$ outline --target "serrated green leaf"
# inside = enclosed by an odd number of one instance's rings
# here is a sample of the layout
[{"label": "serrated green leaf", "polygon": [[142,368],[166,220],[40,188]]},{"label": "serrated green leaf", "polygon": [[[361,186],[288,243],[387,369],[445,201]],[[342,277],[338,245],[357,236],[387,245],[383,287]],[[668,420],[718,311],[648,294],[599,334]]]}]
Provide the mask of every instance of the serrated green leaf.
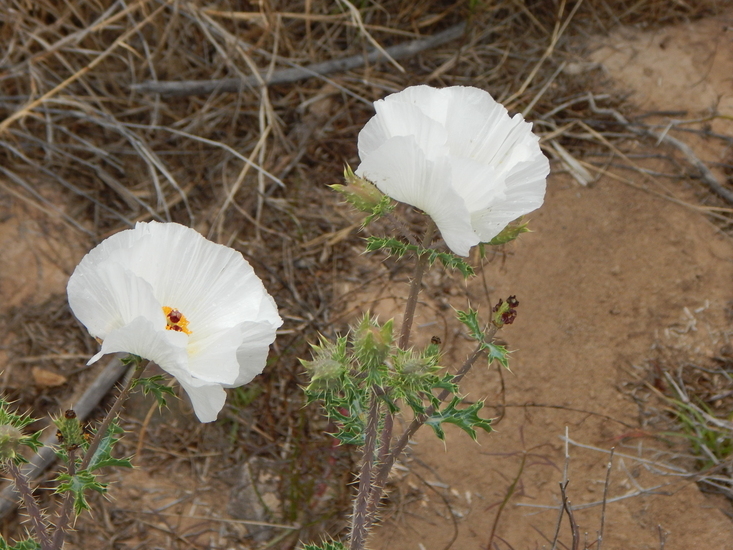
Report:
[{"label": "serrated green leaf", "polygon": [[477,311],[470,308],[468,311],[462,311],[458,310],[456,313],[459,321],[468,328],[470,334],[473,339],[482,342],[485,340],[485,336],[480,324]]},{"label": "serrated green leaf", "polygon": [[431,426],[439,439],[444,440],[445,435],[441,425],[447,422],[457,426],[467,433],[475,442],[476,438],[476,429],[482,429],[488,433],[492,431],[490,419],[483,419],[478,416],[478,411],[483,408],[483,402],[479,401],[463,409],[458,409],[457,405],[461,403],[460,397],[454,397],[448,405],[442,411],[437,411],[427,419],[425,423]]},{"label": "serrated green leaf", "polygon": [[133,382],[132,388],[140,387],[142,390],[144,395],[152,394],[155,398],[160,410],[167,405],[165,395],[175,396],[175,392],[172,387],[160,382],[167,379],[161,375],[156,375],[151,377],[138,379]]},{"label": "serrated green leaf", "polygon": [[405,243],[394,238],[383,238],[372,236],[367,238],[366,252],[371,252],[381,250],[386,251],[389,255],[401,258],[408,252],[412,252],[420,256],[427,254],[429,264],[432,265],[438,259],[444,267],[459,270],[465,279],[475,274],[473,267],[462,258],[451,253],[443,252],[430,248],[426,249],[415,245]]},{"label": "serrated green leaf", "polygon": [[509,353],[505,347],[497,344],[491,343],[483,344],[483,348],[488,351],[488,361],[489,365],[495,360],[499,362],[503,367],[508,369],[508,357]]},{"label": "serrated green leaf", "polygon": [[55,492],[57,494],[62,494],[67,492],[71,492],[73,496],[73,503],[75,514],[78,516],[85,510],[91,509],[85,495],[86,490],[92,490],[104,494],[106,491],[106,485],[96,481],[96,476],[87,470],[82,470],[73,475],[63,473],[58,475],[57,480],[59,484]]},{"label": "serrated green leaf", "polygon": [[430,258],[430,264],[434,263],[435,259],[437,259],[442,263],[444,267],[457,270],[463,275],[464,279],[474,276],[475,272],[472,266],[463,259],[453,254],[444,252],[435,252],[434,256]]},{"label": "serrated green leaf", "polygon": [[113,420],[110,425],[106,434],[102,439],[97,449],[89,462],[88,471],[93,472],[104,467],[117,467],[132,468],[131,458],[116,458],[111,455],[112,450],[114,446],[120,439],[118,436],[124,432],[117,420]]}]

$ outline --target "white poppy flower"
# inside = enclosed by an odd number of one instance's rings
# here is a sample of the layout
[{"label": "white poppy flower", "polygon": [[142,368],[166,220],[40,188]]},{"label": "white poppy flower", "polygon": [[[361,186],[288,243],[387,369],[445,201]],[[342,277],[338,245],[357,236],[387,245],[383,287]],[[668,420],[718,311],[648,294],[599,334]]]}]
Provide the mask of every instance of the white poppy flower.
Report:
[{"label": "white poppy flower", "polygon": [[355,173],[372,182],[384,193],[394,199],[420,208],[434,220],[449,248],[458,255],[467,256],[472,246],[492,239],[511,221],[539,207],[543,202],[549,165],[539,146],[539,138],[531,132],[531,125],[519,114],[511,118],[504,107],[483,90],[461,86],[438,89],[423,85],[411,87],[375,102],[376,114],[359,133],[358,146],[361,163]]},{"label": "white poppy flower", "polygon": [[177,379],[190,397],[196,414],[202,422],[213,422],[224,405],[226,394],[223,388],[240,386],[249,382],[264,369],[269,348],[282,321],[274,301],[248,263],[239,252],[206,239],[194,230],[177,223],[137,223],[134,229],[122,231],[106,239],[85,256],[72,274],[67,287],[68,298],[72,311],[94,337],[102,341],[101,350],[89,361],[90,365],[108,353],[127,352],[151,360]]}]

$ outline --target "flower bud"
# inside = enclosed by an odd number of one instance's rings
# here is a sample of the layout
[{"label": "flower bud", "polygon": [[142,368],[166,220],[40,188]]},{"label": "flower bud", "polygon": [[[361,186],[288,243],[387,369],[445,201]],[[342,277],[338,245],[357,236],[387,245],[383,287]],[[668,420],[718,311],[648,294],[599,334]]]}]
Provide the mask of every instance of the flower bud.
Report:
[{"label": "flower bud", "polygon": [[6,424],[1,426],[0,427],[0,461],[12,460],[16,457],[23,438],[23,435],[20,429],[10,424]]},{"label": "flower bud", "polygon": [[521,233],[531,232],[528,228],[528,223],[521,223],[521,222],[506,226],[502,231],[491,240],[488,244],[493,245],[502,245],[516,239]]},{"label": "flower bud", "polygon": [[384,363],[391,350],[393,341],[393,323],[392,319],[380,327],[376,319],[371,319],[367,313],[354,331],[353,344],[355,355],[363,368],[367,370],[377,368]]},{"label": "flower bud", "polygon": [[384,196],[377,187],[367,180],[355,175],[350,167],[346,166],[344,170],[344,176],[347,186],[337,184],[329,186],[341,194],[347,202],[362,212],[372,213],[381,203]]},{"label": "flower bud", "polygon": [[313,381],[319,380],[324,381],[337,379],[345,370],[345,366],[339,362],[331,358],[323,357],[307,363],[306,367],[310,374]]}]

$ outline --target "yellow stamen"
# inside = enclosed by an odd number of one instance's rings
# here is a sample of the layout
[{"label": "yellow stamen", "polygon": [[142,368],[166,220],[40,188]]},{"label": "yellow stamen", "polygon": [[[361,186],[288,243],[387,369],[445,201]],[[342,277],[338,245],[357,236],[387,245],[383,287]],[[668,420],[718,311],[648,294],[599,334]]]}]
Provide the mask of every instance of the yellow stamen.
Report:
[{"label": "yellow stamen", "polygon": [[163,306],[163,310],[166,317],[166,329],[184,333],[190,335],[191,331],[188,328],[189,321],[186,318],[179,310],[165,306]]}]

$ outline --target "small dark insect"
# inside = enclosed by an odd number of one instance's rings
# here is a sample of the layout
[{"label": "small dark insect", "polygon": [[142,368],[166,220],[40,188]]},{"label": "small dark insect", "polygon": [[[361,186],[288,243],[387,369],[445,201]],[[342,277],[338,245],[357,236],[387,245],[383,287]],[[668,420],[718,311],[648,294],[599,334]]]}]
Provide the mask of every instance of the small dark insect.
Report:
[{"label": "small dark insect", "polygon": [[431,340],[431,344],[438,345],[439,345],[443,342],[442,341],[438,336],[432,336]]},{"label": "small dark insect", "polygon": [[68,410],[66,410],[64,414],[65,418],[70,419],[74,419],[78,416],[77,415],[74,410],[70,409]]}]

